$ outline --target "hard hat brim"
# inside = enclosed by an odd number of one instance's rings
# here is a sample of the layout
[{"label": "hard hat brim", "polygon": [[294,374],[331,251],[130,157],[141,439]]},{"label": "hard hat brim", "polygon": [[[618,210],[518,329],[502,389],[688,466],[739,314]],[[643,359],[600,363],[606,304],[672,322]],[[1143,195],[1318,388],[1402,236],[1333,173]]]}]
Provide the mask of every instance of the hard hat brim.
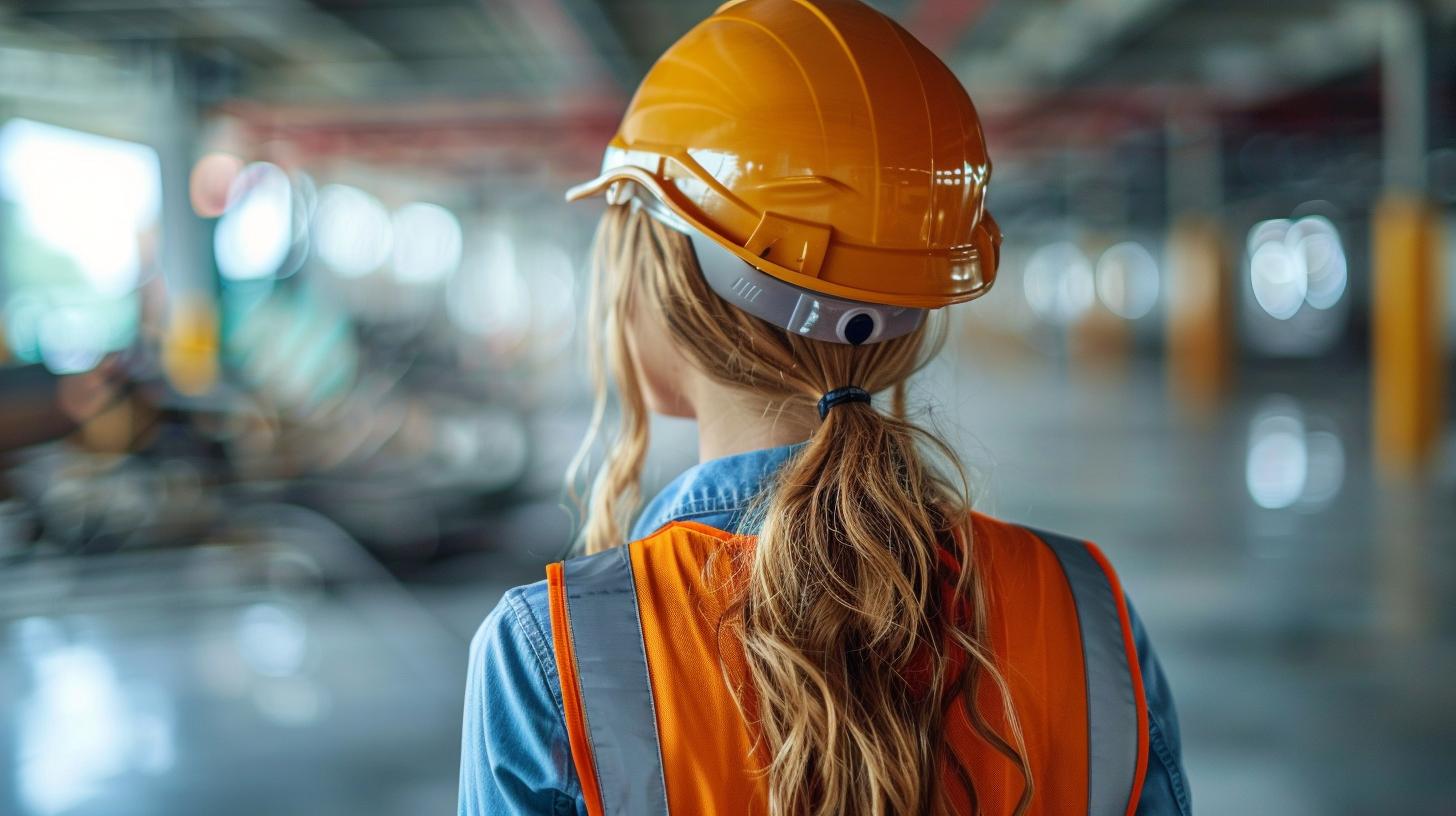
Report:
[{"label": "hard hat brim", "polygon": [[[813,291],[842,298],[876,304],[923,309],[934,309],[974,299],[987,292],[994,281],[1000,238],[999,229],[988,213],[984,215],[981,230],[985,239],[975,250],[977,256],[971,261],[982,274],[976,284],[956,293],[934,294],[910,292],[890,292],[846,285],[814,275],[807,275],[775,263],[746,249],[694,215],[678,202],[673,194],[656,174],[634,164],[614,164],[594,179],[571,187],[565,192],[565,201],[572,202],[607,194],[610,204],[623,203],[611,200],[610,191],[614,184],[630,182],[641,186],[677,218],[734,254],[754,268],[785,282]],[[917,258],[928,266],[939,263],[947,268],[954,262],[948,258],[938,258],[935,253],[912,250],[890,250],[837,243],[828,248],[840,260],[865,264],[883,263],[885,258],[892,255]],[[990,263],[986,265],[983,255],[989,251]]]}]

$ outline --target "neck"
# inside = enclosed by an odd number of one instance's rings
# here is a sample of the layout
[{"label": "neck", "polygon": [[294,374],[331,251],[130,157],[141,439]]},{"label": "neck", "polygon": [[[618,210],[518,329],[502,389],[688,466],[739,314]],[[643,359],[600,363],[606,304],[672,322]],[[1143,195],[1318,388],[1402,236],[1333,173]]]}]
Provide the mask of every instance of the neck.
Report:
[{"label": "neck", "polygon": [[700,462],[749,451],[797,443],[806,440],[818,425],[818,418],[813,406],[787,407],[780,402],[754,396],[714,383],[706,382],[694,393],[693,406],[698,424]]}]

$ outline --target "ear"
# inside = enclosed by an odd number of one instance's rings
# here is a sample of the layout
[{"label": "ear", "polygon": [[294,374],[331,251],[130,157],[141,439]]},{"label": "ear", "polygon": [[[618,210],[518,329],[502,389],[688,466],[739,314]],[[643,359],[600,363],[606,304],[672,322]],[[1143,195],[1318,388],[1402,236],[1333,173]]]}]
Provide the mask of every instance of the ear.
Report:
[{"label": "ear", "polygon": [[654,413],[679,418],[696,418],[697,413],[689,397],[691,378],[698,374],[673,340],[663,321],[652,315],[644,314],[640,306],[632,310],[625,328],[628,351],[648,409]]}]

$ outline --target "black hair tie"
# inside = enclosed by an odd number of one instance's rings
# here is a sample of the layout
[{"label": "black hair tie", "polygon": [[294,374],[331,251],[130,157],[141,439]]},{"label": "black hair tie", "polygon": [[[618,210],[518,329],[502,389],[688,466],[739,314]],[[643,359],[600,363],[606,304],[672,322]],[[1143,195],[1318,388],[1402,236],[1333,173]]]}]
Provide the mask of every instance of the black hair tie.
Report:
[{"label": "black hair tie", "polygon": [[831,390],[823,395],[818,403],[818,410],[821,421],[825,419],[830,409],[842,403],[858,402],[867,404],[871,402],[872,398],[870,393],[862,388],[855,386],[846,386]]}]

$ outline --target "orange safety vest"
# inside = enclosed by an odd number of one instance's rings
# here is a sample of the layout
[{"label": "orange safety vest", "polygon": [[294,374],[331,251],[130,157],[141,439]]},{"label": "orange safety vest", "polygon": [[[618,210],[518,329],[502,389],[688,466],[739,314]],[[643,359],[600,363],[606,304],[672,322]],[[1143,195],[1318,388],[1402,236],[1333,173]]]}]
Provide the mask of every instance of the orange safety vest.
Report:
[{"label": "orange safety vest", "polygon": [[[745,678],[742,654],[720,646],[721,591],[707,585],[703,569],[710,553],[736,539],[722,530],[678,521],[631,545],[547,566],[553,642],[571,751],[589,815],[598,816],[765,814],[767,793],[751,735],[733,700],[723,673]],[[1021,527],[976,514],[972,522],[975,560],[986,595],[989,645],[1010,688],[1035,786],[1030,813],[1045,816],[1128,816],[1136,810],[1146,765],[1148,734],[1146,703],[1126,605],[1115,573],[1095,545]],[[956,700],[946,719],[946,741],[974,780],[979,813],[1011,813],[1022,793],[1021,771],[974,731],[964,701]],[[976,705],[1002,735],[1006,721],[993,683],[983,683]],[[944,786],[957,814],[973,812],[957,784]]]}]

